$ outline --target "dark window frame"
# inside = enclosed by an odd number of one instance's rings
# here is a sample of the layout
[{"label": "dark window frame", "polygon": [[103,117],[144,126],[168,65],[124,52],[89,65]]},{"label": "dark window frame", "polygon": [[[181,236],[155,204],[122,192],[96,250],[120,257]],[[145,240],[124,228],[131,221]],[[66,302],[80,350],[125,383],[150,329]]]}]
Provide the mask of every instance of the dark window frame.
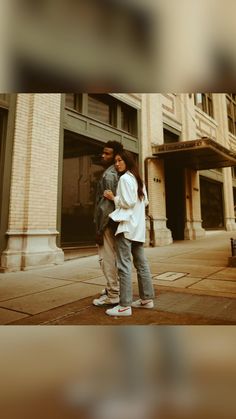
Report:
[{"label": "dark window frame", "polygon": [[134,108],[124,103],[123,103],[120,105],[121,109],[121,114],[120,112],[121,118],[121,130],[130,134],[134,136],[137,136],[137,110]]},{"label": "dark window frame", "polygon": [[[105,94],[88,94],[87,114],[90,117],[108,125],[115,126],[116,126],[117,117],[115,104],[114,102],[110,96]],[[89,103],[90,99],[97,101],[99,103],[108,107],[108,121],[106,122],[101,118],[99,118],[99,114],[97,115],[93,115],[89,113]]]},{"label": "dark window frame", "polygon": [[231,168],[232,174],[232,178],[235,179],[236,179],[236,166],[234,166]]},{"label": "dark window frame", "polygon": [[228,128],[229,132],[236,136],[236,94],[234,93],[229,93],[227,94],[226,95],[226,102],[227,110]]},{"label": "dark window frame", "polygon": [[[213,97],[212,93],[195,93],[194,96],[194,102],[197,107],[201,109],[204,113],[208,114],[211,118],[214,118],[214,114]],[[201,95],[201,101],[199,101],[199,95]]]},{"label": "dark window frame", "polygon": [[[69,93],[65,95],[65,108],[69,110],[73,110],[77,112],[95,120],[104,124],[120,130],[127,133],[132,136],[136,138],[138,137],[138,109],[115,98],[108,94],[79,94]],[[109,109],[109,121],[104,122],[98,115],[92,115],[89,111],[89,102],[90,98],[94,98],[104,104],[108,105]]]},{"label": "dark window frame", "polygon": [[[80,113],[82,113],[82,94],[67,93],[65,96],[65,107],[69,109],[72,109]],[[72,105],[69,103],[72,102]],[[69,98],[70,100],[69,102]]]}]

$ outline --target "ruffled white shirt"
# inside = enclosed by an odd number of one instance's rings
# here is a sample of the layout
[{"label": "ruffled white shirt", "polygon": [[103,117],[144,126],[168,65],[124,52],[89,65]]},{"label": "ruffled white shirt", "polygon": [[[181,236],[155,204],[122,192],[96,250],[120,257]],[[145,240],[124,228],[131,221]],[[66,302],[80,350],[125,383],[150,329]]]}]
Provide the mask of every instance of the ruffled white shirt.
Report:
[{"label": "ruffled white shirt", "polygon": [[109,215],[114,221],[118,221],[119,223],[117,230],[115,234],[123,233],[126,238],[133,241],[145,242],[146,225],[145,222],[145,208],[148,204],[148,200],[145,185],[143,187],[144,197],[140,200],[137,193],[138,186],[137,181],[135,177],[131,172],[127,171],[124,175],[121,176],[118,183],[116,195],[114,199],[115,207],[116,209]]}]

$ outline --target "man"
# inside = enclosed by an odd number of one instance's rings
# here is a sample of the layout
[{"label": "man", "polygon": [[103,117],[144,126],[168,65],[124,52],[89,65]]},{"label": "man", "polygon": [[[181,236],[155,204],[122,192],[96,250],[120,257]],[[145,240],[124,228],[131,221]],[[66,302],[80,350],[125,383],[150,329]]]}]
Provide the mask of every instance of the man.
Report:
[{"label": "man", "polygon": [[115,195],[118,182],[118,175],[114,165],[114,158],[116,154],[122,151],[123,147],[118,141],[108,141],[105,145],[102,156],[102,163],[105,169],[103,174],[98,183],[95,204],[95,213],[94,218],[96,230],[96,242],[98,246],[99,261],[107,282],[106,287],[99,298],[93,300],[93,304],[97,306],[104,306],[110,304],[115,304],[119,303],[119,287],[116,263],[116,258],[114,232],[112,228],[112,221],[109,217],[109,215],[114,209],[114,202],[109,200],[104,197],[104,190],[111,190]]}]

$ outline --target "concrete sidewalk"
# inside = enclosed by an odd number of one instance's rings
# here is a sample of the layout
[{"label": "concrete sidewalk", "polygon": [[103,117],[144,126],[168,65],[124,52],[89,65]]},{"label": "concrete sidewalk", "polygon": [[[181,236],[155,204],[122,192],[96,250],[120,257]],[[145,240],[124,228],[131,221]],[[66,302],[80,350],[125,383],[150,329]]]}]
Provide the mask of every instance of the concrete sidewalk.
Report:
[{"label": "concrete sidewalk", "polygon": [[[150,264],[156,295],[154,310],[147,310],[133,309],[133,316],[125,318],[111,318],[105,314],[105,307],[93,307],[92,302],[93,298],[99,294],[105,284],[105,280],[100,269],[97,256],[90,256],[67,261],[63,265],[22,272],[0,274],[0,324],[19,325],[86,325],[171,324],[236,324],[236,268],[228,268],[228,258],[231,254],[230,237],[236,237],[232,232],[213,232],[207,233],[206,238],[195,241],[180,241],[168,246],[144,249]],[[134,271],[133,278],[134,296],[138,295],[136,276]]]}]

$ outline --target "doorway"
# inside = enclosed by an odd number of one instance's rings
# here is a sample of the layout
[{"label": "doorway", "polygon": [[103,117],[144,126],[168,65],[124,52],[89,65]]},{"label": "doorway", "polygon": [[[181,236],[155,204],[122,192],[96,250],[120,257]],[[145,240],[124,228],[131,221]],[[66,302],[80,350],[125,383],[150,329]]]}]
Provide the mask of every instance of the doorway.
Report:
[{"label": "doorway", "polygon": [[204,178],[204,177],[200,176],[200,188],[201,206],[201,210],[202,224],[203,228],[210,230],[211,229],[224,229],[224,222],[223,199],[223,184],[219,182]]},{"label": "doorway", "polygon": [[166,208],[167,226],[171,231],[173,240],[184,240],[185,216],[185,203],[184,194],[185,190],[184,185],[184,168],[174,167],[172,162],[165,161],[165,180],[166,202]]},{"label": "doorway", "polygon": [[96,191],[96,186],[99,178],[104,170],[100,162],[100,158],[103,147],[103,143],[99,143],[74,133],[65,130],[64,139],[63,173],[62,192],[62,205],[61,228],[61,243],[62,247],[83,247],[95,245],[95,229],[93,221],[94,207]]},{"label": "doorway", "polygon": [[[185,201],[184,194],[185,190],[184,185],[184,169],[180,167],[175,166],[174,161],[170,161],[166,160],[164,164],[165,170],[165,180],[166,202],[166,208],[167,226],[171,231],[173,240],[184,240],[185,216]],[[172,132],[168,129],[164,129],[164,144],[168,144],[178,142],[180,139],[177,133]]]}]

